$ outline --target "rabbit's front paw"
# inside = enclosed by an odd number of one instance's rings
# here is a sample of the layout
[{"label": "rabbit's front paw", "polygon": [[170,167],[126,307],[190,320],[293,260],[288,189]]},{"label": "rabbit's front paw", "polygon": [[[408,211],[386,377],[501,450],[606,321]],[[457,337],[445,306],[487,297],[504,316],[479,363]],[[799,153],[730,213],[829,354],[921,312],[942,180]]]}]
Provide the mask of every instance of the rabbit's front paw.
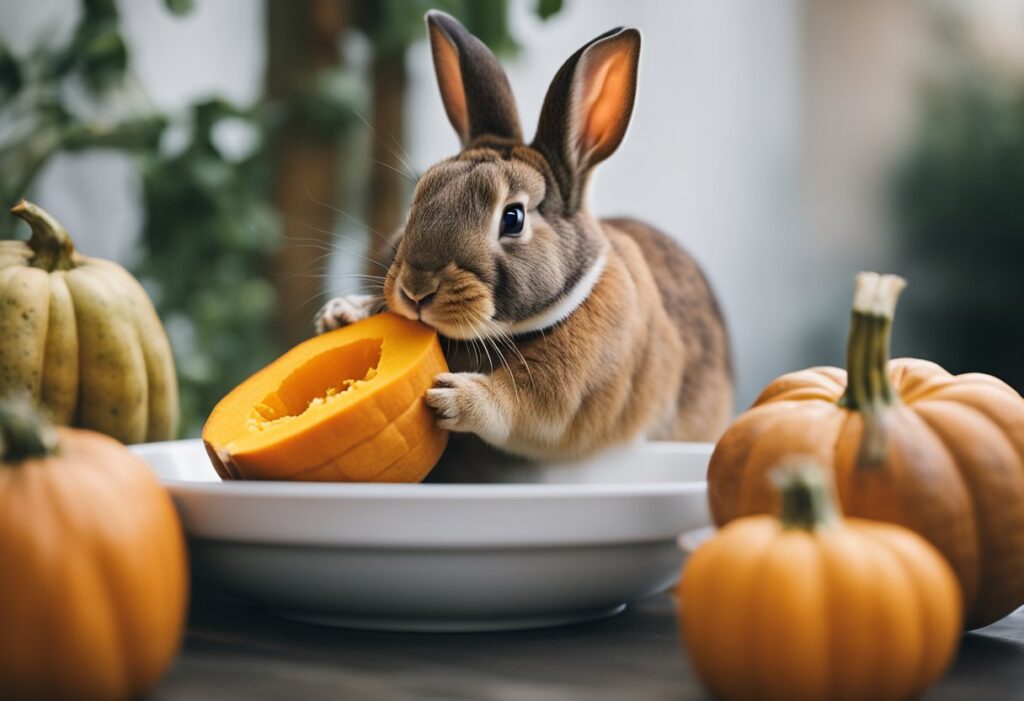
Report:
[{"label": "rabbit's front paw", "polygon": [[494,396],[490,376],[474,373],[442,373],[436,376],[433,388],[427,391],[425,401],[437,414],[439,427],[450,431],[474,433],[490,443],[500,446],[509,436],[509,424]]},{"label": "rabbit's front paw", "polygon": [[314,327],[317,335],[345,326],[371,316],[377,309],[380,297],[371,295],[350,295],[345,297],[339,297],[331,299],[318,312],[314,320]]}]

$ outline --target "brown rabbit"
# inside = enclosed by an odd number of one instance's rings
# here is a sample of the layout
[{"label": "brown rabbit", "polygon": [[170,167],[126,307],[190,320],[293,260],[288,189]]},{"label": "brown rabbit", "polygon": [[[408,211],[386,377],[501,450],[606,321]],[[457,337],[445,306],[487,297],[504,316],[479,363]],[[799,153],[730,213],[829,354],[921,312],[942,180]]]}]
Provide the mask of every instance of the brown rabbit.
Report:
[{"label": "brown rabbit", "polygon": [[[613,153],[623,139],[633,108],[640,46],[638,30],[618,28],[597,37],[572,55],[556,74],[546,96],[534,142],[524,144],[508,79],[491,51],[451,16],[432,10],[426,17],[434,64],[446,112],[462,143],[461,153],[430,168],[419,180],[405,226],[396,236],[394,254],[383,288],[383,301],[390,310],[433,326],[448,342],[448,360],[453,372],[439,375],[426,398],[444,429],[476,435],[501,451],[534,459],[570,459],[638,438],[709,441],[719,437],[731,415],[733,392],[728,341],[719,307],[698,265],[664,233],[633,219],[596,220],[587,208],[586,195],[590,169]],[[381,307],[380,297],[354,296],[330,301],[319,314],[317,327],[320,332],[368,315]]]}]

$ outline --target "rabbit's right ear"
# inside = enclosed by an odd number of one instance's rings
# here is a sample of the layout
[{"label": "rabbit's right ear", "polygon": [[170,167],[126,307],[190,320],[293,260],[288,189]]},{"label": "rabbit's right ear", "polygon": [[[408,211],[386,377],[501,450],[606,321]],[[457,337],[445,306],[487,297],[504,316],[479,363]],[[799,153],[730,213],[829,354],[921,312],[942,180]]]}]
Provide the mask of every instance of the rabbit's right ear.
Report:
[{"label": "rabbit's right ear", "polygon": [[454,18],[443,12],[432,10],[425,14],[435,70],[445,110],[464,147],[480,136],[489,135],[522,142],[522,138],[515,101],[507,78],[496,57],[484,43],[470,33]]},{"label": "rabbit's right ear", "polygon": [[578,207],[591,168],[612,154],[622,141],[630,120],[635,98],[641,38],[639,31],[631,28],[616,28],[597,37],[580,49],[565,62],[553,79],[545,98],[533,146],[545,155],[555,174],[566,208],[571,211]]}]

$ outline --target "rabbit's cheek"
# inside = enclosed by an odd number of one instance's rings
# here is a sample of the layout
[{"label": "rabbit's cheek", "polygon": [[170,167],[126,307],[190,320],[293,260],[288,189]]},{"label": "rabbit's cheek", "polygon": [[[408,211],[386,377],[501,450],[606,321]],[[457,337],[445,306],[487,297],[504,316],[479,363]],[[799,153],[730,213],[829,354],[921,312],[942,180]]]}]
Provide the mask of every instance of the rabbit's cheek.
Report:
[{"label": "rabbit's cheek", "polygon": [[474,433],[493,445],[502,445],[509,437],[509,422],[497,400],[489,376],[476,373],[441,373],[435,379],[434,387],[427,392],[425,401],[437,414],[439,427],[456,432]]}]

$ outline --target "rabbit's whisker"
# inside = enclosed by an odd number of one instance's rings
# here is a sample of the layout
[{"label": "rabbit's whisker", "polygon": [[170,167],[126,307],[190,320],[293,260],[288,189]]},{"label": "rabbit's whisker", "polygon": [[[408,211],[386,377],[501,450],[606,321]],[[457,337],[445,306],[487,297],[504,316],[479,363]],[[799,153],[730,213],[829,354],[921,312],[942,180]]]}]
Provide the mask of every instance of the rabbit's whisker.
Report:
[{"label": "rabbit's whisker", "polygon": [[[482,317],[478,317],[470,320],[476,323],[471,323],[470,328],[479,340],[482,347],[487,355],[490,371],[493,375],[494,369],[493,360],[488,349],[488,343],[495,352],[501,367],[504,367],[508,374],[513,386],[513,391],[516,403],[520,402],[517,383],[514,373],[503,352],[495,340],[495,338],[487,333],[492,323],[487,319]],[[478,327],[482,327],[484,332],[482,335],[478,330]]]},{"label": "rabbit's whisker", "polygon": [[379,133],[357,110],[353,110],[353,114],[362,122],[379,141],[406,169],[410,177],[413,178],[413,182],[418,181],[419,176],[409,162],[404,159],[391,148],[384,140]]},{"label": "rabbit's whisker", "polygon": [[346,218],[349,222],[353,223],[385,241],[389,240],[389,236],[378,231],[348,212],[337,207],[329,203],[318,200],[310,191],[308,185],[304,184],[304,189],[307,196],[311,201],[318,205],[326,208]]},{"label": "rabbit's whisker", "polygon": [[[468,337],[464,339],[469,342],[470,346],[473,350],[475,359],[475,364],[479,370],[483,370],[483,357],[479,350],[477,339],[475,338]],[[473,325],[471,320],[464,315],[459,316],[466,321],[466,327],[471,332],[473,332]],[[460,323],[460,335],[465,336],[462,330],[462,327]]]},{"label": "rabbit's whisker", "polygon": [[412,163],[412,157],[402,144],[394,135],[389,133],[387,136],[395,147],[397,148],[399,153],[395,156],[403,155],[404,157],[399,157],[399,159],[415,178],[418,181],[420,174]]},{"label": "rabbit's whisker", "polygon": [[396,173],[408,181],[414,184],[418,181],[405,170],[397,168],[391,164],[385,162],[377,159],[369,159],[370,161],[386,168]]},{"label": "rabbit's whisker", "polygon": [[[339,251],[354,256],[363,260],[372,265],[377,266],[387,271],[391,266],[366,254],[344,246],[336,242],[331,242],[330,245],[334,251]],[[286,221],[290,222],[302,227],[330,236],[335,236],[334,232],[322,229],[313,225],[286,216]]]},{"label": "rabbit's whisker", "polygon": [[536,388],[531,368],[511,336],[499,328],[491,320],[484,320],[490,333],[514,354],[526,370],[532,387]]}]

